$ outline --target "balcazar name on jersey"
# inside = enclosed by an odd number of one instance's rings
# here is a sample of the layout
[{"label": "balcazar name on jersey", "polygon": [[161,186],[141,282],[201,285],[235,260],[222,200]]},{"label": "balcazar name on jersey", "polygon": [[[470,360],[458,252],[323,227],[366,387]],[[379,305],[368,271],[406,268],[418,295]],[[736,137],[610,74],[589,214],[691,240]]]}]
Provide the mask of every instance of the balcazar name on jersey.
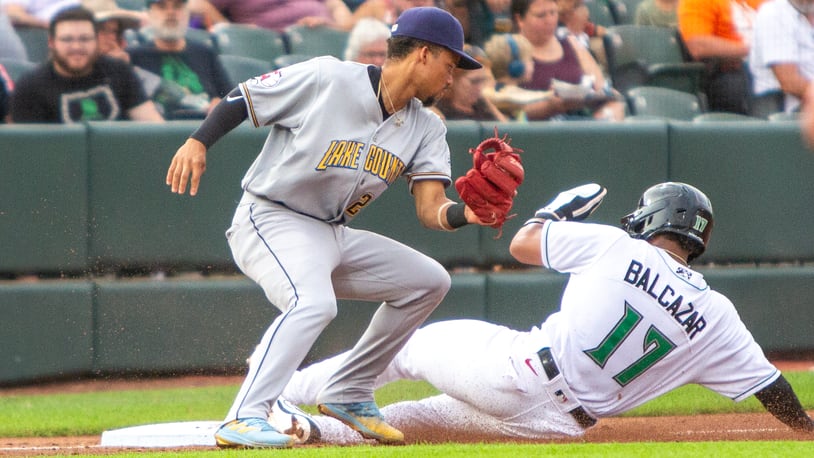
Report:
[{"label": "balcazar name on jersey", "polygon": [[[406,166],[400,158],[392,153],[376,145],[371,145],[363,166],[364,171],[390,184],[394,182],[403,172]],[[365,143],[345,140],[332,140],[315,170],[325,170],[331,167],[354,169],[358,169],[360,153],[364,151]]]},{"label": "balcazar name on jersey", "polygon": [[691,302],[684,303],[683,295],[676,295],[676,290],[667,283],[660,282],[660,276],[657,272],[651,279],[651,267],[646,267],[638,261],[632,259],[623,280],[637,288],[641,289],[651,297],[680,324],[691,339],[706,327],[706,321]]}]

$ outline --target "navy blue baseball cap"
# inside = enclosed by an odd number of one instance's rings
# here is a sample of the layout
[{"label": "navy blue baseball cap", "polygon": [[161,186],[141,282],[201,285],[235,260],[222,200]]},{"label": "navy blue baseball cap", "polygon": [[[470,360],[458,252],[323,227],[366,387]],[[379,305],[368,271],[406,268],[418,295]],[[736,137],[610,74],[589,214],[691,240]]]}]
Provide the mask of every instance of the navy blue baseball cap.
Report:
[{"label": "navy blue baseball cap", "polygon": [[406,10],[400,15],[391,29],[391,36],[402,36],[414,38],[445,47],[460,57],[458,64],[459,68],[471,70],[482,68],[481,64],[463,51],[464,41],[463,28],[457,19],[445,10],[435,7],[414,7]]}]

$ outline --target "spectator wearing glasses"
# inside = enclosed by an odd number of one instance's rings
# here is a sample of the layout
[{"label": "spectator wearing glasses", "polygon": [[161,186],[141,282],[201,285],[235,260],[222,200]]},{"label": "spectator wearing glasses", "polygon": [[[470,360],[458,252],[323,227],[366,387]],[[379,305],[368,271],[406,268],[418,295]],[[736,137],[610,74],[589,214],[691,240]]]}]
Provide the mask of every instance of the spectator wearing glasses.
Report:
[{"label": "spectator wearing glasses", "polygon": [[93,12],[82,7],[65,10],[56,15],[49,25],[49,46],[51,58],[30,72],[22,76],[16,84],[11,103],[11,120],[16,123],[68,123],[99,120],[131,120],[159,122],[164,120],[147,97],[137,76],[128,64],[116,59],[99,55],[99,42]]}]

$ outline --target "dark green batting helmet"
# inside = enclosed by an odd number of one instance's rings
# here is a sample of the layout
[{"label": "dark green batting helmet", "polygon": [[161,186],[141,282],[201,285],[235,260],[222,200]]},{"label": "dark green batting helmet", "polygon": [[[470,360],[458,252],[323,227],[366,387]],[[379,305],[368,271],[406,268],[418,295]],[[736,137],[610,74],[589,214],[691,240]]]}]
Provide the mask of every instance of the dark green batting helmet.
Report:
[{"label": "dark green batting helmet", "polygon": [[644,192],[639,201],[637,209],[632,213],[622,218],[622,228],[635,238],[647,240],[655,235],[663,233],[673,233],[684,237],[688,240],[691,250],[689,257],[690,261],[703,254],[709,241],[713,227],[713,212],[711,204],[706,195],[695,187],[688,184],[676,182],[666,182],[651,187]]}]

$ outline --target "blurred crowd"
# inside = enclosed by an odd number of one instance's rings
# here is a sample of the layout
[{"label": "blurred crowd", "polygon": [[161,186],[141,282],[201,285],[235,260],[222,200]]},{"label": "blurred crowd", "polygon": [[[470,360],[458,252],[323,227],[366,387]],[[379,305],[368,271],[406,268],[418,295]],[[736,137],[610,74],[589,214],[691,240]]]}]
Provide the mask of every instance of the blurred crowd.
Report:
[{"label": "blurred crowd", "polygon": [[[804,106],[803,96],[814,74],[814,0],[0,0],[0,121],[10,123],[46,122],[63,123],[97,120],[156,121],[203,118],[239,81],[319,54],[320,39],[337,58],[381,66],[386,58],[390,26],[405,9],[432,5],[446,9],[462,23],[469,53],[484,65],[480,71],[458,71],[444,97],[430,108],[446,120],[462,119],[506,121],[569,120],[621,121],[633,115],[630,90],[637,86],[660,85],[670,91],[680,91],[642,71],[639,81],[623,80],[614,66],[619,59],[611,48],[621,40],[620,27],[668,29],[684,63],[694,63],[700,72],[697,83],[682,91],[697,99],[700,110],[764,118],[781,112],[794,117]],[[231,32],[249,29],[270,31],[280,38],[283,51],[279,59],[266,59],[236,51],[222,52]],[[301,36],[313,41],[307,54],[291,53],[292,44]],[[347,43],[340,54],[332,51],[336,46],[337,36]],[[255,65],[241,75],[236,62]],[[309,34],[329,29],[334,35]],[[647,62],[674,66],[676,62]],[[635,43],[643,49],[654,43]]]}]

